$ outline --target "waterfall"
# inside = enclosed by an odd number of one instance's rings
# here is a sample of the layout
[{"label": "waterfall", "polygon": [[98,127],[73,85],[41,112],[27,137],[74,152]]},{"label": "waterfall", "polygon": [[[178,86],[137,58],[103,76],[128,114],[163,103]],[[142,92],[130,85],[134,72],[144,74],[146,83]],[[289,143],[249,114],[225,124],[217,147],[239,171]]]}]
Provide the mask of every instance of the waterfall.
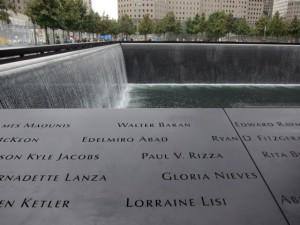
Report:
[{"label": "waterfall", "polygon": [[0,66],[0,108],[97,108],[112,108],[117,106],[121,100],[124,91],[127,85],[127,80],[126,71],[123,53],[119,44],[109,46],[83,50],[19,62],[12,63]]}]

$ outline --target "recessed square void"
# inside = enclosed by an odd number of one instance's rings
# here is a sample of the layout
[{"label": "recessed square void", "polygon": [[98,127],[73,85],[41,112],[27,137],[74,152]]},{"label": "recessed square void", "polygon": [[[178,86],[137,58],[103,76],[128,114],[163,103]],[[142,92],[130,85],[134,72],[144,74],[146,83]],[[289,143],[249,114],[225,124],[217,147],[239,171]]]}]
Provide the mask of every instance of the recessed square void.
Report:
[{"label": "recessed square void", "polygon": [[300,225],[300,112],[298,108],[300,101],[300,48],[295,45],[219,44],[164,44],[152,43],[146,44],[122,43],[0,65],[0,225],[204,225]]},{"label": "recessed square void", "polygon": [[299,45],[231,44],[184,44],[178,43],[168,44],[160,43],[138,44],[123,43],[104,47],[100,47],[36,59],[2,65],[0,69],[0,107],[6,108],[154,108],[243,107],[298,107],[300,101],[299,97],[300,67],[298,60],[300,56]]}]

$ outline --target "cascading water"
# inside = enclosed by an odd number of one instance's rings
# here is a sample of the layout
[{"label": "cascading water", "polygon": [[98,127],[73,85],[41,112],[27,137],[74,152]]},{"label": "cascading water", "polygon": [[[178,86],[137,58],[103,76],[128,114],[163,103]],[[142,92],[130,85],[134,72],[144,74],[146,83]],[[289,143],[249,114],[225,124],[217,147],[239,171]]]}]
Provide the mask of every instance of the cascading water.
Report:
[{"label": "cascading water", "polygon": [[122,43],[124,53],[129,85],[127,89],[129,98],[127,107],[132,108],[181,108],[206,107],[210,108],[221,107],[299,107],[300,103],[300,64],[298,63],[300,55],[300,46],[292,45],[248,44],[210,44],[188,43],[153,43],[148,44],[140,43]]},{"label": "cascading water", "polygon": [[[189,107],[234,107],[257,106],[300,107],[300,102],[300,64],[297,63],[300,56],[300,46],[286,45],[275,45],[195,44],[165,44],[161,43],[139,44],[125,43],[120,46],[119,44],[62,54],[9,64],[0,66],[0,108],[124,108]],[[127,85],[127,79],[131,84]]]},{"label": "cascading water", "polygon": [[9,64],[0,66],[0,108],[112,108],[118,106],[127,85],[127,80],[125,64],[122,50],[119,44],[110,46],[78,51],[69,53]]}]

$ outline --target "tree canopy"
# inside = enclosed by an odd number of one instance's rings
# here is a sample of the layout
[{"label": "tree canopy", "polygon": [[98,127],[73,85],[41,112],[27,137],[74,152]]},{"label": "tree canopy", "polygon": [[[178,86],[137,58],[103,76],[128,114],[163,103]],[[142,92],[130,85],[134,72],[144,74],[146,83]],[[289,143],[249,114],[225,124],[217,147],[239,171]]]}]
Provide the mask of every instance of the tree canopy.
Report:
[{"label": "tree canopy", "polygon": [[139,24],[138,29],[139,33],[143,35],[145,35],[145,40],[147,40],[147,34],[149,34],[153,32],[154,30],[154,24],[149,15],[147,15],[149,14],[145,15]]},{"label": "tree canopy", "polygon": [[[117,20],[109,19],[109,16],[101,16],[92,10],[88,11],[86,6],[82,0],[29,0],[26,13],[34,23],[47,30],[48,28],[55,29],[62,29],[66,31],[79,32],[85,32],[103,34],[111,34],[116,35],[121,33],[126,36],[134,34],[136,30],[147,39],[147,35],[151,33],[164,34],[169,33],[181,33],[184,27],[187,34],[205,34],[209,40],[217,40],[229,33],[235,34],[241,36],[251,34],[253,30],[257,35],[269,35],[278,37],[288,34],[294,37],[299,37],[300,22],[296,16],[292,22],[287,22],[280,16],[278,12],[272,17],[264,15],[260,18],[254,26],[250,25],[245,18],[235,18],[232,14],[228,14],[223,11],[212,13],[207,19],[205,14],[200,15],[198,14],[184,22],[186,26],[176,19],[174,12],[169,12],[161,20],[152,20],[149,15],[144,15],[142,19],[133,19],[128,15],[124,15]],[[9,4],[9,0],[0,0],[0,20],[9,22],[8,8],[9,9],[14,7]]]},{"label": "tree canopy", "polygon": [[15,7],[14,3],[8,0],[0,0],[0,20],[6,22],[6,23],[10,23],[11,22],[9,16],[8,10],[12,10],[15,11]]},{"label": "tree canopy", "polygon": [[279,12],[276,12],[274,16],[272,18],[269,24],[269,34],[277,37],[285,35],[287,32],[287,26],[282,17],[281,18]]},{"label": "tree canopy", "polygon": [[51,28],[53,29],[62,28],[61,23],[61,19],[62,5],[60,0],[50,0],[52,1],[44,0],[31,0],[28,4],[26,13],[31,19],[39,25],[44,28]]},{"label": "tree canopy", "polygon": [[121,17],[119,21],[119,29],[120,27],[119,31],[127,36],[127,35],[131,35],[131,34],[135,33],[136,29],[136,28],[133,23],[132,19],[127,15],[125,15]]},{"label": "tree canopy", "polygon": [[171,13],[167,13],[167,15],[157,23],[157,27],[156,29],[157,33],[169,33],[167,32],[180,33],[181,31],[181,25],[179,21],[176,21],[175,16],[173,12],[169,12]]},{"label": "tree canopy", "polygon": [[206,21],[205,14],[202,14],[201,18],[197,13],[196,16],[193,18],[189,18],[186,23],[186,32],[189,34],[195,34],[202,33],[206,31]]},{"label": "tree canopy", "polygon": [[270,18],[269,17],[264,15],[265,16],[260,17],[258,21],[256,23],[255,27],[256,33],[262,36],[266,33],[268,27],[270,22]]},{"label": "tree canopy", "polygon": [[221,11],[223,12],[217,12],[210,15],[207,22],[207,33],[208,37],[212,39],[217,40],[222,37],[226,35],[228,31],[228,18],[225,12]]},{"label": "tree canopy", "polygon": [[291,22],[288,28],[288,34],[296,38],[300,37],[300,23],[299,19],[295,16],[293,20]]},{"label": "tree canopy", "polygon": [[237,35],[248,35],[250,33],[251,29],[245,18],[238,18],[240,19],[235,19],[233,23],[233,27],[232,32]]}]

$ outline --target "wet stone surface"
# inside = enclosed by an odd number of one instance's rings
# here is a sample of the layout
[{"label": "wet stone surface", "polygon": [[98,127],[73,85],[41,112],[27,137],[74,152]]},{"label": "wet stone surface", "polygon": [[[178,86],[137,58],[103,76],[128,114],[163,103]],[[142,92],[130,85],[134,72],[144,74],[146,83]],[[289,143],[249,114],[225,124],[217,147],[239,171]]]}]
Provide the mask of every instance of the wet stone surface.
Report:
[{"label": "wet stone surface", "polygon": [[28,225],[96,225],[150,225],[154,224],[177,225],[187,224],[194,225],[221,225],[225,224],[238,225],[269,224],[276,225],[299,224],[300,220],[299,146],[300,140],[300,109],[139,109],[117,110],[77,110],[0,110],[0,212],[1,224]]}]

